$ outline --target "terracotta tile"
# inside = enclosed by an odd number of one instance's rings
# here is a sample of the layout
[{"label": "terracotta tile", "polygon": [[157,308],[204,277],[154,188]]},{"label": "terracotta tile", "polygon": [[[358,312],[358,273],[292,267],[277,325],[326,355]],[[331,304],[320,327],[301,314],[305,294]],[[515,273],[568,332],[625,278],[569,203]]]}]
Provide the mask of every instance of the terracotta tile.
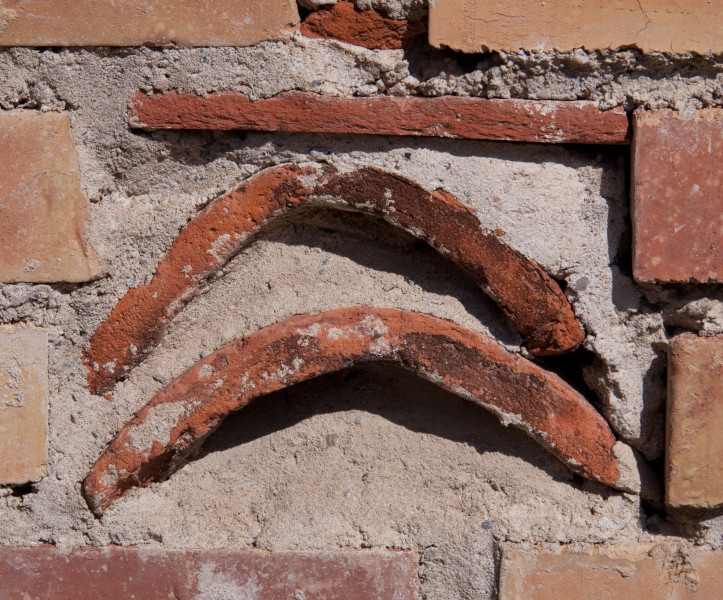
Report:
[{"label": "terracotta tile", "polygon": [[567,468],[590,479],[615,487],[621,484],[614,448],[617,442],[605,419],[577,392],[554,374],[519,356],[508,352],[491,338],[428,314],[363,306],[292,317],[227,344],[196,364],[154,396],[124,427],[106,449],[84,482],[84,495],[95,515],[101,515],[111,502],[133,487],[149,485],[168,478],[229,414],[266,395],[319,376],[370,362],[390,362],[434,381],[437,385],[496,413],[503,422],[509,422],[529,433],[540,445],[561,460]]},{"label": "terracotta tile", "polygon": [[482,289],[492,297],[524,337],[531,352],[540,355],[562,354],[576,349],[584,341],[585,333],[570,304],[557,283],[536,263],[508,246],[495,233],[483,231],[476,214],[443,189],[432,192],[397,174],[369,167],[341,174],[333,166],[320,164],[303,166],[286,164],[263,170],[213,202],[191,220],[175,239],[149,282],[130,289],[94,333],[83,359],[88,368],[89,389],[95,393],[104,393],[145,358],[164,336],[168,324],[198,292],[202,283],[219,270],[251,240],[252,236],[281,215],[307,203],[319,204],[319,198],[334,198],[332,205],[343,203],[346,209],[374,214],[426,241],[451,260],[467,270]]},{"label": "terracotta tile", "polygon": [[351,2],[339,2],[329,7],[312,12],[301,25],[301,31],[305,36],[315,38],[328,38],[372,49],[401,49],[413,39],[427,30],[426,22],[421,20],[399,20],[387,18],[375,10],[360,10]]},{"label": "terracotta tile", "polygon": [[304,132],[412,136],[550,143],[623,144],[629,143],[629,119],[622,107],[602,112],[594,102],[567,102],[457,97],[391,97],[349,98],[326,96],[308,92],[288,92],[269,99],[253,101],[241,93],[219,93],[204,97],[172,93],[151,95],[137,94],[130,106],[130,123],[132,127],[155,129],[200,129]]}]

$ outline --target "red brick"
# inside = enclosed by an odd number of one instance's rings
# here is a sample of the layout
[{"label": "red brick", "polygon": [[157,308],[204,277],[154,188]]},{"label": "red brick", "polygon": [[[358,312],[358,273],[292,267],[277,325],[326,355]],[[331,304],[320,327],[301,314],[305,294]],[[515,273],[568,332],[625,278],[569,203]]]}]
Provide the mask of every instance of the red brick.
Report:
[{"label": "red brick", "polygon": [[0,282],[83,282],[97,277],[100,271],[98,257],[85,239],[83,230],[89,209],[88,199],[80,188],[78,160],[67,113],[43,113],[31,111],[8,111],[0,114],[0,244],[4,251],[0,265]]},{"label": "red brick", "polygon": [[483,290],[490,294],[523,335],[532,351],[538,354],[559,354],[575,349],[584,339],[584,332],[557,283],[535,263],[509,247],[492,232],[483,231],[475,214],[442,189],[431,193],[403,177],[371,168],[340,174],[327,165],[301,167],[286,164],[263,171],[213,203],[196,216],[177,237],[159,264],[151,281],[128,291],[93,336],[83,358],[89,367],[88,386],[96,393],[104,392],[142,360],[162,338],[169,322],[194,296],[205,280],[220,269],[248,243],[250,236],[266,224],[294,207],[332,196],[337,199],[331,205],[375,214],[427,241],[450,259],[468,270]]},{"label": "red brick", "polygon": [[720,3],[709,0],[608,0],[601,1],[559,0],[545,2],[536,0],[430,0],[429,37],[431,45],[469,52],[494,51],[517,52],[521,50],[534,51],[569,51],[580,48],[588,50],[609,50],[634,46],[647,53],[656,51],[681,53],[694,52],[702,54],[723,52],[723,39],[720,33],[723,20],[723,9]]},{"label": "red brick", "polygon": [[723,503],[723,478],[721,474],[723,455],[723,335],[702,338],[692,334],[681,334],[670,341],[668,364],[667,433],[666,466],[666,501],[671,506],[684,506],[712,507]]},{"label": "red brick", "polygon": [[110,503],[131,488],[164,480],[216,429],[227,415],[246,406],[250,401],[302,381],[367,362],[391,361],[497,414],[503,421],[521,428],[574,472],[612,486],[618,485],[619,473],[612,449],[616,441],[607,423],[581,395],[555,375],[517,355],[508,353],[492,339],[442,319],[422,314],[389,309],[357,307],[294,317],[232,342],[205,358],[162,390],[123,428],[101,456],[84,482],[84,495],[94,513],[100,516]]},{"label": "red brick", "polygon": [[314,38],[329,38],[371,49],[401,49],[413,39],[426,31],[426,23],[421,20],[397,20],[388,18],[373,10],[358,10],[352,2],[339,2],[328,8],[323,8],[310,14],[303,22],[300,29],[303,35]]},{"label": "red brick", "polygon": [[671,111],[637,112],[634,117],[633,172],[633,267],[635,279],[642,282],[723,282],[723,143],[723,109],[706,109],[687,116]]},{"label": "red brick", "polygon": [[594,102],[566,102],[488,99],[450,96],[436,98],[379,96],[350,98],[323,96],[313,93],[287,92],[270,99],[252,101],[241,93],[221,93],[203,97],[190,94],[165,93],[149,96],[138,92],[130,106],[130,122],[132,127],[155,129],[198,129],[302,132],[441,137],[486,140],[555,143],[628,144],[629,123],[626,113],[620,108],[602,112]]},{"label": "red brick", "polygon": [[48,360],[47,349],[48,337],[45,330],[32,327],[0,326],[0,485],[21,485],[40,480],[45,474],[47,454],[46,448],[48,405]]},{"label": "red brick", "polygon": [[411,552],[282,552],[270,554],[246,550],[211,550],[179,551],[134,547],[112,547],[64,551],[48,546],[26,548],[0,547],[0,597],[4,600],[144,600],[191,600],[199,598],[252,598],[256,600],[291,600],[298,598],[310,600],[419,600],[416,555]]},{"label": "red brick", "polygon": [[503,551],[503,558],[500,571],[499,600],[718,600],[723,589],[723,552],[700,548],[688,549],[662,544],[621,544],[595,547],[584,553],[563,549],[557,552],[525,551],[507,547]]},{"label": "red brick", "polygon": [[132,0],[2,0],[0,8],[0,46],[135,46],[147,44],[174,44],[196,46],[248,46],[265,40],[287,38],[296,28],[299,19],[295,0],[270,0],[265,2],[257,0],[167,0],[160,2]]}]

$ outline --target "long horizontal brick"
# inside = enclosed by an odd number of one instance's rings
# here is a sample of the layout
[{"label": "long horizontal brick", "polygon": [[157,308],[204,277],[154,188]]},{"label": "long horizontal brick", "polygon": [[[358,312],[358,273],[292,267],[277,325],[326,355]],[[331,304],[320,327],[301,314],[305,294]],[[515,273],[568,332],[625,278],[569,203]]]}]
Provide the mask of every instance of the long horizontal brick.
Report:
[{"label": "long horizontal brick", "polygon": [[183,229],[159,264],[150,282],[128,291],[93,335],[83,359],[89,368],[88,387],[97,394],[105,391],[142,360],[163,337],[168,323],[195,295],[205,280],[218,271],[250,241],[252,235],[265,225],[293,208],[312,202],[379,215],[391,223],[427,241],[435,248],[468,271],[484,291],[494,299],[522,334],[532,352],[540,355],[565,353],[578,347],[584,339],[584,332],[559,286],[539,265],[509,247],[494,233],[484,231],[473,211],[441,189],[431,193],[407,179],[371,167],[341,174],[329,165],[283,165],[263,171],[209,205]]},{"label": "long horizontal brick", "polygon": [[644,282],[723,282],[723,167],[723,108],[699,110],[689,116],[668,110],[635,113],[632,173],[633,271],[636,280]]},{"label": "long horizontal brick", "polygon": [[0,597],[4,600],[179,600],[217,599],[298,600],[419,600],[418,559],[413,552],[279,552],[270,554],[246,550],[207,550],[179,551],[142,547],[111,547],[63,551],[50,546],[26,548],[0,547]]},{"label": "long horizontal brick", "polygon": [[577,552],[563,549],[558,552],[526,551],[504,547],[500,571],[499,600],[657,600],[718,600],[723,589],[723,552],[700,548],[690,550],[661,544],[620,544],[593,548],[586,552]]},{"label": "long horizontal brick", "polygon": [[367,362],[393,362],[462,397],[493,411],[506,423],[521,428],[571,470],[589,478],[615,487],[620,476],[613,450],[616,440],[607,423],[581,395],[554,374],[517,355],[508,353],[491,338],[429,315],[389,309],[357,307],[293,317],[230,343],[200,361],[155,396],[114,438],[84,481],[84,496],[95,515],[101,515],[111,502],[131,488],[164,480],[219,426],[225,417],[257,398],[306,380]]},{"label": "long horizontal brick", "polygon": [[0,326],[0,485],[21,485],[40,480],[45,474],[47,452],[46,447],[48,408],[48,362],[47,349],[48,337],[45,330],[32,327]]},{"label": "long horizontal brick", "polygon": [[253,45],[261,41],[286,37],[296,29],[299,19],[295,0],[260,1],[256,0],[168,0],[164,2],[133,0],[4,0],[0,4],[0,46],[132,46],[148,44],[173,44],[197,46],[240,46]]},{"label": "long horizontal brick", "polygon": [[435,0],[430,2],[429,37],[431,45],[467,52],[496,51],[568,51],[580,48],[591,50],[604,50],[635,46],[645,52],[696,52],[700,54],[723,52],[723,37],[720,32],[723,21],[723,7],[720,2],[705,0],[602,0],[595,1],[561,0],[543,2],[536,0]]},{"label": "long horizontal brick", "polygon": [[84,236],[84,227],[89,209],[88,199],[80,188],[78,158],[70,130],[70,124],[66,113],[43,113],[32,111],[0,112],[0,245],[2,252],[0,263],[0,282],[83,282],[98,277],[100,270],[98,257]]},{"label": "long horizontal brick", "polygon": [[131,127],[154,129],[194,129],[305,132],[461,138],[465,139],[552,143],[622,144],[629,143],[629,121],[622,107],[602,112],[594,102],[569,102],[490,99],[461,97],[390,97],[350,98],[327,96],[303,92],[288,92],[269,99],[252,101],[242,93],[220,93],[202,97],[191,94],[165,93],[150,96],[139,92],[131,102],[129,116]]},{"label": "long horizontal brick", "polygon": [[687,506],[710,507],[723,504],[723,478],[721,474],[723,455],[723,335],[712,337],[699,337],[693,334],[680,334],[670,341],[668,362],[666,477],[666,502],[672,506]]},{"label": "long horizontal brick", "polygon": [[419,20],[397,20],[386,17],[374,10],[360,10],[351,2],[338,2],[332,6],[310,13],[301,25],[301,33],[307,37],[318,38],[328,38],[372,49],[401,49],[413,39],[427,30],[426,22]]}]

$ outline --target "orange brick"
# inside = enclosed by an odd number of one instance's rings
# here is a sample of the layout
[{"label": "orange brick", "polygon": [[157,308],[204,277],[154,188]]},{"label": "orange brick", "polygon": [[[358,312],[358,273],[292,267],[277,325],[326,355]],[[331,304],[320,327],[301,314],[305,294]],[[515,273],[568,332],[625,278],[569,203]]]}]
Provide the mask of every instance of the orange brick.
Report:
[{"label": "orange brick", "polygon": [[195,46],[245,46],[286,36],[297,28],[299,17],[295,0],[195,0],[191,2],[183,0],[149,1],[125,0],[5,0],[0,5],[0,45],[9,46],[132,46],[148,44],[172,44]]},{"label": "orange brick", "polygon": [[669,110],[634,113],[632,183],[633,253],[633,275],[640,282],[723,282],[723,126],[723,109],[705,109],[688,116]]},{"label": "orange brick", "polygon": [[479,52],[485,50],[517,51],[521,50],[569,51],[578,48],[591,50],[635,46],[646,52],[661,51],[709,53],[723,51],[723,37],[721,31],[723,20],[723,4],[707,0],[680,0],[676,3],[665,0],[602,0],[592,1],[566,0],[542,2],[538,0],[435,0],[430,6],[429,38],[432,45],[467,52]]},{"label": "orange brick", "polygon": [[46,432],[48,405],[48,385],[47,334],[43,329],[2,326],[0,330],[0,484],[21,485],[41,479],[45,475],[46,455]]},{"label": "orange brick", "polygon": [[226,599],[283,600],[301,599],[312,600],[419,600],[418,557],[414,552],[384,552],[362,551],[334,552],[283,552],[267,553],[245,550],[169,550],[139,546],[123,548],[118,547],[90,548],[62,551],[50,545],[25,548],[0,547],[0,598],[7,600],[51,599],[56,600],[144,600],[221,598]]},{"label": "orange brick", "polygon": [[83,227],[88,211],[88,199],[80,189],[78,159],[70,131],[69,119],[65,113],[43,113],[28,111],[13,111],[0,115],[0,245],[3,249],[0,273],[0,282],[83,282],[97,277],[99,273],[99,259],[83,235]]},{"label": "orange brick", "polygon": [[723,503],[723,478],[720,471],[723,460],[723,364],[723,335],[704,338],[691,334],[681,334],[670,341],[668,361],[667,442],[666,463],[666,500],[669,505],[710,507]]},{"label": "orange brick", "polygon": [[527,551],[505,548],[500,571],[500,600],[717,600],[723,587],[723,552],[702,549],[686,550],[669,546],[646,544],[595,547],[585,554],[563,549],[558,553]]}]

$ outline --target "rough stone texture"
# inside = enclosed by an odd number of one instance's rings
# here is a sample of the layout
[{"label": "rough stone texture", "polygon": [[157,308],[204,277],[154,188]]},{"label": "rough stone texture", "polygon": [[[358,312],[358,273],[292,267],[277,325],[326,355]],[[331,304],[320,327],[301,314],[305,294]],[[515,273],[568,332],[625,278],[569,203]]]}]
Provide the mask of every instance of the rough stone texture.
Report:
[{"label": "rough stone texture", "polygon": [[505,424],[513,424],[523,429],[574,471],[608,485],[617,486],[619,474],[612,448],[616,441],[606,422],[585,399],[556,376],[515,355],[507,353],[494,340],[431,316],[395,310],[360,307],[292,318],[228,344],[201,361],[155,396],[117,435],[84,482],[84,494],[92,510],[98,515],[130,488],[165,480],[220,424],[226,416],[259,397],[318,376],[368,362],[393,362],[496,413]]},{"label": "rough stone texture", "polygon": [[688,115],[667,111],[637,112],[634,117],[635,137],[633,149],[632,199],[633,205],[633,266],[635,279],[645,282],[723,282],[723,137],[723,109],[707,109]]},{"label": "rough stone texture", "polygon": [[126,46],[174,44],[196,46],[247,46],[266,40],[287,37],[295,30],[299,19],[294,0],[259,1],[255,0],[203,0],[190,3],[182,0],[172,0],[161,3],[123,0],[3,0],[0,7],[0,46]]},{"label": "rough stone texture", "polygon": [[[110,265],[109,276],[86,285],[13,284],[0,286],[0,322],[32,322],[48,330],[51,394],[48,476],[28,490],[0,488],[0,545],[51,543],[65,549],[86,545],[141,544],[189,549],[254,547],[271,551],[288,550],[413,548],[419,552],[422,587],[429,600],[496,600],[496,544],[505,541],[545,547],[687,539],[706,548],[722,546],[723,522],[717,511],[657,511],[637,497],[579,478],[520,431],[503,427],[488,411],[400,370],[342,372],[288,388],[234,414],[205,442],[200,454],[163,483],[133,490],[96,520],[82,497],[80,483],[116,433],[157,392],[200,359],[230,341],[296,314],[361,304],[430,313],[497,339],[510,352],[520,352],[522,341],[502,313],[458,267],[416,239],[369,216],[310,207],[274,223],[215,275],[170,326],[164,340],[114,391],[114,403],[87,393],[81,354],[95,330],[127,290],[145,282],[184,225],[208,203],[261,170],[280,163],[328,162],[343,172],[371,167],[400,174],[432,192],[441,186],[474,211],[485,231],[503,230],[502,240],[566,283],[573,307],[586,329],[585,353],[539,361],[543,367],[557,370],[604,411],[620,438],[645,449],[646,458],[664,447],[662,419],[668,327],[712,333],[721,329],[718,287],[646,286],[644,297],[630,275],[627,148],[492,143],[430,138],[219,132],[148,132],[128,130],[126,106],[135,93],[175,90],[202,95],[229,89],[260,99],[295,90],[350,96],[374,93],[594,100],[604,106],[692,109],[723,103],[723,67],[719,56],[642,55],[637,51],[466,55],[437,52],[425,46],[397,51],[373,51],[343,43],[297,37],[287,43],[265,43],[256,48],[0,50],[0,107],[68,110],[79,153],[81,182],[92,202],[87,237]],[[590,361],[588,381],[593,393],[578,378],[580,364]]]},{"label": "rough stone texture", "polygon": [[80,188],[77,156],[66,113],[40,113],[28,111],[12,111],[0,114],[0,245],[4,249],[0,266],[0,282],[84,282],[99,276],[99,260],[95,252],[85,239],[84,231],[88,210],[88,199]]},{"label": "rough stone texture", "polygon": [[0,326],[0,485],[21,485],[40,480],[45,474],[47,456],[46,447],[46,431],[48,416],[48,375],[47,332],[33,327]]},{"label": "rough stone texture", "polygon": [[504,548],[500,576],[500,600],[571,600],[581,598],[592,600],[642,600],[715,600],[723,587],[723,552],[700,548],[690,548],[661,544],[623,544],[604,547],[595,547],[582,551],[560,550],[556,552],[526,551],[509,546]]},{"label": "rough stone texture", "polygon": [[723,52],[723,37],[720,33],[723,9],[718,3],[707,0],[684,0],[678,3],[665,0],[599,0],[595,2],[571,0],[554,2],[541,2],[537,0],[499,0],[492,2],[485,0],[434,0],[430,5],[430,44],[468,52],[495,51],[548,51],[553,50],[568,51],[583,47],[588,50],[615,49],[634,46],[645,52],[696,52],[700,54]]},{"label": "rough stone texture", "polygon": [[584,339],[584,333],[567,300],[556,283],[537,265],[501,242],[498,235],[484,232],[473,212],[441,189],[431,194],[413,182],[393,174],[374,169],[366,169],[340,175],[332,166],[311,163],[303,166],[285,165],[264,171],[216,201],[194,218],[175,240],[157,268],[150,282],[129,291],[95,332],[83,360],[89,368],[88,387],[96,394],[106,391],[149,353],[163,337],[168,324],[195,295],[203,284],[245,246],[259,229],[291,209],[309,203],[327,202],[333,206],[375,214],[427,241],[444,255],[468,270],[477,282],[498,304],[526,339],[531,352],[541,355],[561,354],[576,349]]},{"label": "rough stone texture", "polygon": [[629,124],[625,111],[619,108],[602,112],[592,103],[535,102],[444,97],[440,98],[349,98],[327,97],[312,93],[290,92],[271,99],[254,101],[244,94],[220,93],[205,97],[172,93],[150,96],[138,93],[130,106],[130,126],[155,129],[194,129],[342,133],[413,136],[552,143],[624,144],[629,140]]},{"label": "rough stone texture", "polygon": [[179,600],[369,600],[418,600],[417,555],[409,552],[294,552],[265,554],[255,551],[212,550],[187,552],[145,547],[93,549],[61,551],[49,545],[30,548],[0,548],[0,596],[5,600],[125,600],[158,600],[168,598]]},{"label": "rough stone texture", "polygon": [[668,368],[666,473],[666,503],[672,506],[696,506],[711,507],[723,503],[723,479],[721,475],[721,464],[723,460],[723,344],[723,335],[712,337],[701,337],[691,334],[680,334],[670,341]]},{"label": "rough stone texture", "polygon": [[421,20],[391,19],[373,10],[358,10],[352,2],[340,2],[327,9],[319,10],[310,14],[301,25],[300,30],[303,35],[313,38],[329,38],[371,49],[401,49],[413,39],[427,30],[426,22]]}]

